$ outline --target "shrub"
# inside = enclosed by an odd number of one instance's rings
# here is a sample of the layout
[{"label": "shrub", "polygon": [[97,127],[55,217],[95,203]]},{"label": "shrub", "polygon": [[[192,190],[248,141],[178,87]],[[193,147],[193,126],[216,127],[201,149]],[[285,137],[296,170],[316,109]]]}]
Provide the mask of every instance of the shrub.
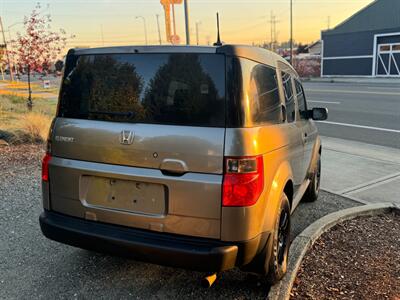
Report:
[{"label": "shrub", "polygon": [[300,76],[301,77],[318,77],[320,76],[321,68],[321,63],[320,59],[316,58],[311,58],[301,59],[295,58],[293,65],[296,70]]},{"label": "shrub", "polygon": [[17,133],[17,138],[23,143],[27,142],[36,143],[42,143],[46,141],[48,136],[49,129],[51,124],[51,118],[47,115],[40,113],[31,112],[23,115],[21,119],[21,128],[22,130],[20,134]]}]

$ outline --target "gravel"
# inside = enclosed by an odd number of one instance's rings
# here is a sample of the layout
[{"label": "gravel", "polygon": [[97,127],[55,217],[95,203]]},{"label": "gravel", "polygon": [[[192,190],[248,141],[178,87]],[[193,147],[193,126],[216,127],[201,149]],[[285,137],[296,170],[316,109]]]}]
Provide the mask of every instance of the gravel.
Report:
[{"label": "gravel", "polygon": [[300,204],[292,215],[292,229],[291,236],[292,240],[299,234],[307,227],[314,222],[324,216],[331,213],[348,208],[356,206],[363,205],[362,204],[347,198],[337,195],[323,191],[320,191],[319,197],[317,201],[313,203],[309,203],[305,202]]},{"label": "gravel", "polygon": [[[40,157],[44,154],[41,146],[21,146],[12,148],[6,147],[0,148],[0,226],[0,299],[49,299],[70,298],[74,299],[95,298],[105,299],[116,298],[157,298],[204,298],[265,299],[269,289],[263,277],[234,270],[223,272],[212,288],[207,289],[200,287],[200,282],[205,274],[201,273],[159,266],[86,251],[51,241],[42,236],[38,222],[38,217],[41,212],[40,171]],[[297,234],[313,221],[330,212],[359,204],[350,200],[321,191],[320,199],[315,203],[301,204],[293,215],[293,235]]]}]

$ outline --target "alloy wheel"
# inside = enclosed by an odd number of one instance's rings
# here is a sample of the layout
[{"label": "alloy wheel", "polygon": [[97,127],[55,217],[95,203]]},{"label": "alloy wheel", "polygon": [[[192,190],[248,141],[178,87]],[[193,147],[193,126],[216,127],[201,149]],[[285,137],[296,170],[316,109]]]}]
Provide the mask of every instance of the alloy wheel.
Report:
[{"label": "alloy wheel", "polygon": [[280,265],[284,262],[287,251],[289,240],[288,238],[290,233],[289,214],[289,212],[285,209],[283,209],[280,216],[278,234],[278,262]]}]

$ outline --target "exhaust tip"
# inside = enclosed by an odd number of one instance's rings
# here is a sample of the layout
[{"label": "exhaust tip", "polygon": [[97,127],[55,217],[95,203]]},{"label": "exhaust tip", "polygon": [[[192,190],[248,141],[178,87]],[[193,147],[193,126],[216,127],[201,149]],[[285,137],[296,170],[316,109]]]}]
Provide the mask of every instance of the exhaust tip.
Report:
[{"label": "exhaust tip", "polygon": [[212,274],[203,278],[201,283],[204,288],[209,288],[213,285],[217,278],[217,273],[213,273],[215,274]]}]

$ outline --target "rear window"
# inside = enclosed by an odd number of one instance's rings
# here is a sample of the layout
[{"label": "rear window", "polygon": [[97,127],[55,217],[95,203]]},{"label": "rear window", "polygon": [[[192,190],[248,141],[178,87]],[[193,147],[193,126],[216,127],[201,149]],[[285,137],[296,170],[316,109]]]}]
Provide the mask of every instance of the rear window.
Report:
[{"label": "rear window", "polygon": [[211,54],[113,54],[111,55],[94,55],[68,56],[67,63],[61,91],[59,117],[122,122],[217,127],[225,127],[225,60],[223,55]]}]

